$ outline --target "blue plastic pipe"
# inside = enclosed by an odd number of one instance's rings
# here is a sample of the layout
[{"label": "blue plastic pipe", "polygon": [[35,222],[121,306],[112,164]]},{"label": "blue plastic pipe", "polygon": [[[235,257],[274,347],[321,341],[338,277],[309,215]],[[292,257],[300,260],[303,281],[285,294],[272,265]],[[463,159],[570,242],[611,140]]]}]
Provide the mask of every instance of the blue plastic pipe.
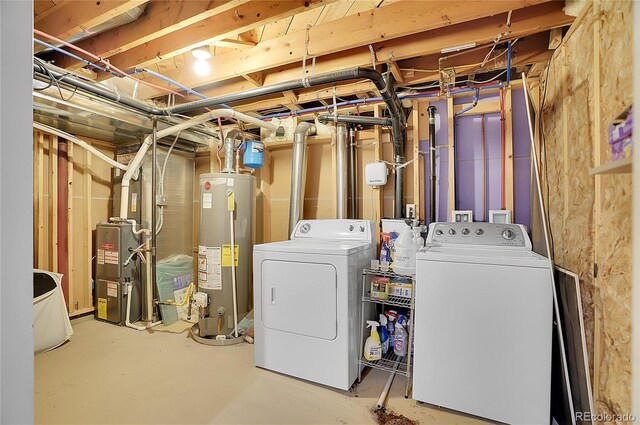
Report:
[{"label": "blue plastic pipe", "polygon": [[509,86],[510,84],[510,77],[511,63],[512,49],[512,45],[511,41],[508,42],[507,53],[507,68],[506,81],[506,85]]},{"label": "blue plastic pipe", "polygon": [[86,64],[94,68],[102,71],[107,72],[115,76],[120,76],[120,75],[106,69],[92,62],[78,56],[65,50],[35,38],[34,37],[33,41],[38,44],[54,50]]}]

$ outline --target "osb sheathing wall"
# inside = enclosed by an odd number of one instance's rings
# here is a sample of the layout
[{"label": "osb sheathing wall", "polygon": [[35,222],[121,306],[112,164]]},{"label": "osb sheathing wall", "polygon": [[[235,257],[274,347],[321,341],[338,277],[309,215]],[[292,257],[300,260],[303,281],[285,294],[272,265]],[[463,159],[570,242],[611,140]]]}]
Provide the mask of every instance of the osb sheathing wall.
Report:
[{"label": "osb sheathing wall", "polygon": [[632,103],[632,1],[596,1],[588,4],[567,34],[562,45],[551,60],[547,81],[547,90],[542,112],[546,150],[542,156],[543,177],[547,177],[549,191],[545,194],[553,240],[553,247],[556,264],[579,274],[596,413],[623,414],[631,412],[631,346],[630,342],[631,310],[631,174],[589,175],[590,168],[609,162],[611,156],[607,141],[607,126]]},{"label": "osb sheathing wall", "polygon": [[[108,219],[112,210],[112,187],[111,166],[96,158],[80,147],[68,143],[69,166],[65,170],[58,169],[58,137],[34,130],[34,165],[34,267],[51,271],[58,272],[58,238],[64,231],[68,236],[68,308],[71,316],[93,311],[92,288],[92,280],[93,232],[97,223]],[[59,198],[57,180],[60,172],[68,175],[68,218],[66,226],[57,227],[57,206]],[[83,139],[110,157],[115,158],[115,147],[105,142],[84,138]]]}]

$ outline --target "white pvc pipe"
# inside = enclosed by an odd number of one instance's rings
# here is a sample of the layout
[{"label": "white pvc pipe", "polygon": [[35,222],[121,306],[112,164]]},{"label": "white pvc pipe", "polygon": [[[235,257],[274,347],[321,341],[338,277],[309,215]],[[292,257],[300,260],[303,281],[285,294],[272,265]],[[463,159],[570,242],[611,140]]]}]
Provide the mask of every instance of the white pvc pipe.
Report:
[{"label": "white pvc pipe", "polygon": [[106,162],[113,167],[118,168],[124,171],[128,170],[127,169],[127,165],[121,164],[106,155],[86,142],[70,134],[41,123],[33,122],[33,127],[42,131],[62,137],[67,140],[76,144],[81,147],[85,149],[94,155]]},{"label": "white pvc pipe", "polygon": [[131,300],[132,296],[132,286],[133,286],[132,282],[126,282],[127,287],[127,308],[126,312],[125,325],[130,328],[131,328],[139,331],[147,329],[146,328],[145,326],[140,326],[132,324],[130,321]]},{"label": "white pvc pipe", "polygon": [[231,249],[231,261],[232,283],[233,310],[234,318],[234,335],[237,339],[238,335],[238,326],[237,303],[236,273],[235,262],[235,238],[234,225],[233,210],[229,210],[230,220],[230,227]]},{"label": "white pvc pipe", "polygon": [[384,407],[385,401],[387,397],[398,368],[399,364],[396,364],[388,379],[382,392],[378,400],[376,407],[378,409],[380,409]]},{"label": "white pvc pipe", "polygon": [[[271,131],[276,131],[278,127],[276,125],[262,121],[258,119],[231,109],[217,109],[197,116],[191,119],[162,130],[157,132],[157,140],[175,133],[192,127],[215,118],[232,118],[252,124]],[[142,145],[128,166],[121,183],[121,197],[120,218],[127,218],[130,180],[134,176],[141,164],[149,148],[153,144],[152,135],[148,135],[144,140]]]}]

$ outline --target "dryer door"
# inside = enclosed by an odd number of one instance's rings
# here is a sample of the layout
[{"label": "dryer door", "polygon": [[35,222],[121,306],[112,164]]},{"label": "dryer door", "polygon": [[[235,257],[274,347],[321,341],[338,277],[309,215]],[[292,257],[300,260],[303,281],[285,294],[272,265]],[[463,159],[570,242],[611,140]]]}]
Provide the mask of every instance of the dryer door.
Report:
[{"label": "dryer door", "polygon": [[269,329],[332,341],[337,335],[337,275],[335,267],[331,264],[295,262],[272,260],[264,260],[262,264],[262,324]]}]

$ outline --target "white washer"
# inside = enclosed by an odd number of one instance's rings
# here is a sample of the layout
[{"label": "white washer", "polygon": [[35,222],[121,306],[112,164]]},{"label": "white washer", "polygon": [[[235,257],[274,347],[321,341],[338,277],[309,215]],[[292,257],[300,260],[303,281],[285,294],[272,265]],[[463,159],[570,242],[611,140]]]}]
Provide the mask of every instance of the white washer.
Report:
[{"label": "white washer", "polygon": [[254,246],[253,262],[255,317],[255,362],[256,366],[347,391],[357,378],[360,353],[360,331],[362,326],[360,302],[362,291],[362,271],[375,256],[376,246],[372,221],[362,220],[301,220],[296,226],[289,241],[277,242]]},{"label": "white washer", "polygon": [[531,243],[523,226],[511,224],[464,223],[434,223],[430,225],[426,247],[417,254],[413,396],[416,400],[509,424],[548,424],[550,417],[550,398],[553,312],[552,280],[549,260],[531,251]]}]

